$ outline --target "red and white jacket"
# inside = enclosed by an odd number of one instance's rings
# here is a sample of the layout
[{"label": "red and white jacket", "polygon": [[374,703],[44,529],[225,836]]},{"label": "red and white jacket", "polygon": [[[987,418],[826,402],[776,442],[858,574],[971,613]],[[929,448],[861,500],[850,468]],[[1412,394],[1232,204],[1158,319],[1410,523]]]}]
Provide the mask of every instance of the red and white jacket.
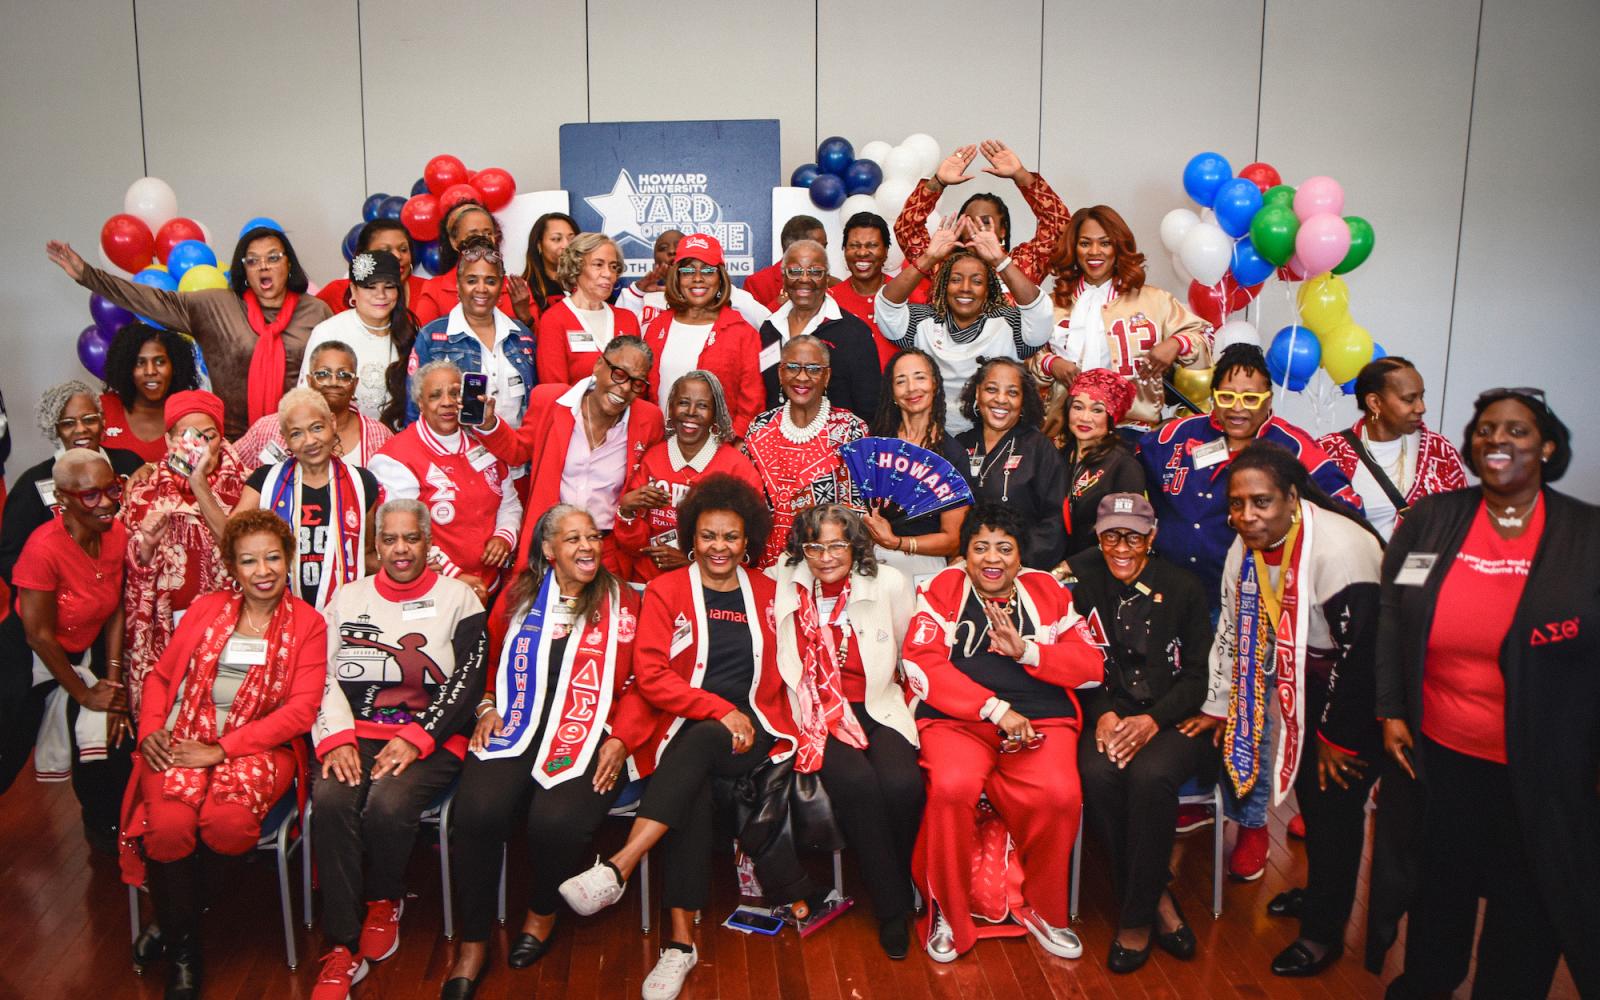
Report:
[{"label": "red and white jacket", "polygon": [[[574,384],[593,374],[595,362],[607,344],[595,341],[572,308],[569,299],[564,298],[550,306],[538,319],[535,354],[538,379],[540,383]],[[633,312],[603,303],[602,308],[611,314],[612,337],[624,335],[640,336],[639,320]]]},{"label": "red and white jacket", "polygon": [[[694,367],[711,372],[721,383],[732,420],[734,433],[742,437],[750,421],[765,408],[765,393],[759,361],[761,351],[759,334],[734,308],[724,305],[716,320]],[[673,316],[670,311],[658,315],[650,322],[643,336],[655,357],[649,376],[650,386],[648,399],[665,408],[664,394],[672,387],[660,385],[660,365]]]},{"label": "red and white jacket", "polygon": [[691,486],[703,476],[718,473],[730,474],[749,484],[759,496],[764,486],[751,463],[737,448],[709,440],[691,460],[684,460],[675,438],[669,438],[650,448],[630,474],[622,490],[623,496],[646,485],[654,485],[670,495],[671,506],[648,509],[631,520],[618,515],[613,531],[617,544],[632,558],[633,580],[646,583],[662,574],[652,561],[638,558],[641,549],[653,545],[677,545],[677,509]]},{"label": "red and white jacket", "polygon": [[[613,716],[612,734],[623,740],[632,755],[630,769],[635,779],[652,773],[667,746],[687,720],[720,719],[737,706],[701,687],[707,667],[709,639],[703,586],[698,565],[693,564],[655,578],[645,590],[634,652],[634,683],[627,691]],[[776,762],[793,754],[797,730],[789,697],[775,658],[775,582],[767,576],[738,568],[738,575],[753,639],[754,669],[749,702],[758,717],[751,722],[777,737],[769,755]]]},{"label": "red and white jacket", "polygon": [[[1415,466],[1411,487],[1405,498],[1408,505],[1413,505],[1423,497],[1465,488],[1468,484],[1464,465],[1459,451],[1443,436],[1422,426],[1419,433],[1419,444],[1414,458]],[[1316,442],[1353,483],[1361,461],[1355,450],[1339,431],[1320,437]],[[1357,437],[1361,438],[1366,419],[1364,415],[1351,428]]]},{"label": "red and white jacket", "polygon": [[[920,588],[903,651],[903,665],[912,694],[939,711],[957,719],[998,722],[1011,706],[971,678],[951,662],[950,649],[972,585],[964,564],[958,563],[941,571]],[[1082,710],[1072,690],[1103,684],[1104,674],[1103,638],[1095,636],[1073,606],[1070,593],[1048,572],[1024,568],[1016,576],[1017,594],[1027,620],[1035,625],[1032,633],[1023,635],[1025,651],[1019,663],[1026,671],[1041,680],[1065,688],[1080,719]]]}]

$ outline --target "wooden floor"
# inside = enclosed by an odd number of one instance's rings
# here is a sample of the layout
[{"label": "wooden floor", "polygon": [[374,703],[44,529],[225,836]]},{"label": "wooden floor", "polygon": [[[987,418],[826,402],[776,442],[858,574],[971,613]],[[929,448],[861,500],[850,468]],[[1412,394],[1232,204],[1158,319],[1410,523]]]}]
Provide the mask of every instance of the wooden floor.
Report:
[{"label": "wooden floor", "polygon": [[[1177,883],[1181,904],[1199,939],[1199,956],[1181,963],[1156,950],[1146,967],[1132,976],[1111,976],[1103,966],[1113,927],[1109,884],[1094,843],[1086,845],[1081,933],[1086,956],[1070,963],[1047,955],[1030,938],[983,942],[958,962],[941,967],[915,952],[904,962],[887,961],[876,943],[876,926],[863,904],[805,942],[788,930],[776,938],[750,937],[715,926],[734,904],[731,863],[716,887],[714,906],[699,934],[700,960],[683,998],[877,1000],[922,998],[1042,1000],[1052,997],[1378,997],[1399,968],[1401,948],[1395,948],[1382,981],[1360,966],[1365,880],[1348,936],[1346,957],[1316,980],[1282,980],[1269,975],[1269,959],[1294,938],[1295,925],[1265,915],[1266,901],[1304,878],[1304,847],[1286,838],[1282,816],[1273,817],[1270,870],[1256,883],[1227,885],[1223,918],[1210,918],[1210,829],[1180,837],[1184,854]],[[158,963],[140,977],[131,971],[126,894],[111,860],[90,856],[82,838],[75,799],[68,784],[39,785],[28,771],[0,801],[0,998],[159,998],[165,969]],[[302,956],[297,972],[286,968],[273,866],[265,856],[221,874],[206,921],[204,948],[206,998],[309,997],[323,944],[317,933],[296,929]],[[491,948],[492,967],[477,995],[488,1000],[506,997],[637,998],[641,981],[655,961],[657,939],[639,933],[637,891],[632,886],[621,904],[589,920],[564,917],[551,952],[531,969],[513,972],[504,966],[505,932],[497,929]],[[375,968],[355,993],[360,998],[435,998],[455,951],[442,934],[437,851],[420,843],[415,855],[399,953]],[[1577,996],[1564,967],[1553,996]],[[604,830],[607,848],[625,832],[620,820]],[[846,887],[858,886],[846,851]],[[521,867],[513,864],[513,911]]]}]

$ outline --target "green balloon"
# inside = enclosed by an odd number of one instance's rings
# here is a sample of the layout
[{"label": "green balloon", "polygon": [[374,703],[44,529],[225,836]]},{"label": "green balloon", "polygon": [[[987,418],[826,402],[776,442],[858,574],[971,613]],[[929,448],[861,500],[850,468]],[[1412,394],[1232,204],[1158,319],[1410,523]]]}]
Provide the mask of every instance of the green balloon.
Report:
[{"label": "green balloon", "polygon": [[1279,184],[1268,189],[1263,196],[1263,206],[1282,205],[1292,208],[1296,190],[1293,186]]},{"label": "green balloon", "polygon": [[1333,274],[1345,274],[1364,263],[1373,251],[1375,236],[1373,228],[1368,221],[1361,217],[1351,216],[1345,218],[1351,234],[1350,248],[1340,264],[1332,269]]},{"label": "green balloon", "polygon": [[1253,218],[1250,229],[1250,236],[1257,253],[1279,267],[1286,264],[1295,252],[1295,240],[1300,224],[1292,208],[1284,204],[1270,204],[1260,209]]}]

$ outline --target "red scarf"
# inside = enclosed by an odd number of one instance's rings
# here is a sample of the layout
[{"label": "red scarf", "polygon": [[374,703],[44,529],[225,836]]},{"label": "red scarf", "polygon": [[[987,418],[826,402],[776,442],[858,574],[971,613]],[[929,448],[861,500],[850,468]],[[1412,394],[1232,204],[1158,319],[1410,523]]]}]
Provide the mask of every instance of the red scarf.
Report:
[{"label": "red scarf", "polygon": [[275,320],[269,324],[265,319],[261,305],[254,291],[247,288],[243,296],[247,322],[258,337],[250,362],[247,387],[248,418],[251,423],[276,411],[278,402],[282,395],[286,366],[282,335],[292,320],[300,296],[291,290],[287,293]]},{"label": "red scarf", "polygon": [[[276,780],[276,763],[271,750],[227,759],[208,768],[169,767],[163,780],[163,795],[198,808],[211,789],[218,800],[248,807],[257,820],[263,819],[273,804],[270,795]],[[172,736],[173,741],[192,739],[214,744],[218,738],[213,690],[220,657],[239,619],[244,597],[236,594],[227,601],[217,619],[208,625],[191,660]],[[267,715],[281,705],[287,693],[294,642],[295,616],[294,599],[285,593],[268,623],[266,662],[250,668],[229,709],[223,732],[232,732]]]},{"label": "red scarf", "polygon": [[868,744],[864,731],[843,694],[841,677],[842,657],[833,637],[834,627],[840,627],[848,637],[849,623],[843,619],[851,587],[848,581],[836,599],[832,619],[825,628],[820,625],[816,603],[810,590],[799,583],[795,584],[798,601],[796,636],[802,667],[796,694],[797,708],[796,720],[800,729],[794,768],[797,773],[813,773],[822,766],[826,740],[830,734],[849,746],[865,750]]}]

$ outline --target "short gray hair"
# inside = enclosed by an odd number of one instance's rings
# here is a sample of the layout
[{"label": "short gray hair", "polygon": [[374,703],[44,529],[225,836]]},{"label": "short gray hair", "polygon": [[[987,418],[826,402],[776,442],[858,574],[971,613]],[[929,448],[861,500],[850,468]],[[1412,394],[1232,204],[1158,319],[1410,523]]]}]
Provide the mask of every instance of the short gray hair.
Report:
[{"label": "short gray hair", "polygon": [[317,391],[305,386],[297,386],[284,394],[279,401],[277,414],[280,433],[287,437],[287,417],[290,411],[297,407],[308,406],[331,421],[333,417],[331,410],[325,398]]},{"label": "short gray hair", "polygon": [[807,249],[815,251],[826,259],[827,251],[824,245],[814,240],[807,238],[794,241],[783,252],[781,260],[787,261],[792,253],[800,249]]},{"label": "short gray hair", "polygon": [[827,343],[820,338],[810,334],[803,334],[789,338],[781,348],[780,356],[787,356],[792,348],[807,344],[814,345],[820,352],[825,363],[831,363],[831,352]]},{"label": "short gray hair", "polygon": [[53,386],[45,390],[36,409],[36,417],[37,425],[47,440],[53,441],[57,439],[56,425],[69,401],[76,396],[83,395],[89,397],[97,414],[102,412],[98,393],[84,382],[74,379]]},{"label": "short gray hair", "polygon": [[386,516],[393,513],[414,515],[423,534],[425,542],[431,542],[431,519],[426,505],[414,498],[395,498],[386,501],[378,508],[373,522],[375,531],[381,531]]},{"label": "short gray hair", "polygon": [[725,393],[718,377],[714,373],[704,370],[696,369],[685,373],[675,380],[663,401],[666,413],[666,433],[673,437],[677,433],[670,414],[670,401],[686,382],[697,381],[705,384],[712,398],[713,412],[713,423],[712,432],[715,440],[726,443],[733,438],[731,415],[725,399]]},{"label": "short gray hair", "polygon": [[65,451],[54,463],[52,470],[52,482],[57,491],[71,488],[70,484],[74,482],[78,473],[98,463],[110,468],[109,464],[100,452],[84,448],[73,448]]},{"label": "short gray hair", "polygon": [[601,354],[608,355],[614,351],[626,348],[632,348],[644,353],[648,367],[654,367],[655,357],[653,350],[642,337],[628,334],[615,336],[606,344]]},{"label": "short gray hair", "polygon": [[[350,345],[343,341],[335,339],[331,339],[319,343],[309,354],[309,364],[314,364],[317,357],[328,351],[339,351],[349,356],[355,366],[359,367],[359,359],[355,351]],[[308,377],[310,373],[308,364]]]},{"label": "short gray hair", "polygon": [[412,402],[420,407],[422,399],[422,386],[428,376],[438,371],[448,370],[453,372],[459,377],[463,376],[462,369],[453,361],[446,359],[439,359],[424,364],[411,374],[410,379],[409,392]]}]

